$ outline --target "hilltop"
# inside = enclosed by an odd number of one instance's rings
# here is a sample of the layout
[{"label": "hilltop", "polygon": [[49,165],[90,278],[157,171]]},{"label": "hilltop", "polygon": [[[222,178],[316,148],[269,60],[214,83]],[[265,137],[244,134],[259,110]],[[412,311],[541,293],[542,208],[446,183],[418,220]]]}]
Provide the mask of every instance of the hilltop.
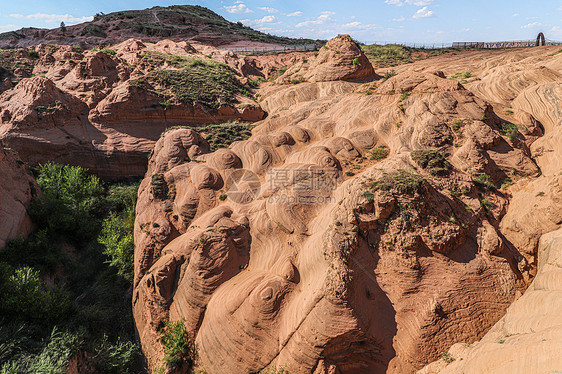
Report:
[{"label": "hilltop", "polygon": [[288,38],[271,35],[257,31],[240,23],[231,22],[205,7],[188,5],[175,5],[167,7],[158,6],[142,10],[132,10],[122,11],[106,14],[97,14],[92,21],[66,27],[65,32],[59,28],[51,29],[25,28],[0,34],[0,48],[6,48],[27,47],[42,44],[69,45],[79,46],[86,49],[101,45],[111,45],[133,38],[140,39],[146,42],[155,42],[166,39],[216,46],[237,45],[248,45],[257,46],[273,44],[282,45],[322,42],[318,40]]}]

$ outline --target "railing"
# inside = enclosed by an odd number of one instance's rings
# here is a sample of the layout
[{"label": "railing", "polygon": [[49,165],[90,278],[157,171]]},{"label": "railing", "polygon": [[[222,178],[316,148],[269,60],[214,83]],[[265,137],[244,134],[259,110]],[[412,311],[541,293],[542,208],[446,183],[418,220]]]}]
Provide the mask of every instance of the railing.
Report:
[{"label": "railing", "polygon": [[320,49],[324,44],[304,44],[302,45],[297,45],[275,46],[253,47],[244,47],[222,48],[222,49],[234,52],[238,54],[245,54],[249,55],[262,54],[277,52],[283,52],[306,51],[311,51]]},{"label": "railing", "polygon": [[[465,48],[488,49],[518,48],[531,47],[536,46],[536,40],[528,40],[524,41],[511,41],[489,42],[455,42],[452,44],[452,48]],[[547,41],[544,45],[557,45],[562,44],[561,42],[553,41]]]},{"label": "railing", "polygon": [[[375,42],[372,44],[381,45],[396,45],[419,49],[443,49],[447,48],[464,49],[494,49],[509,48],[532,47],[536,46],[536,40],[527,40],[523,41],[511,41],[489,42],[464,42],[442,43],[414,43],[392,42],[383,41],[381,42]],[[550,40],[546,40],[546,45],[561,45],[562,42]]]}]

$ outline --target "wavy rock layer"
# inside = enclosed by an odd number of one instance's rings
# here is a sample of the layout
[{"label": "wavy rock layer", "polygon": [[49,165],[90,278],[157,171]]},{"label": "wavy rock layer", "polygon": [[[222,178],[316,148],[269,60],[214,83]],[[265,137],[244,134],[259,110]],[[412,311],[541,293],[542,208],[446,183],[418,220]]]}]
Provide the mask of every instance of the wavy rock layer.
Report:
[{"label": "wavy rock layer", "polygon": [[[507,102],[490,104],[460,84],[424,67],[425,61],[407,66],[391,79],[357,83],[340,81],[312,82],[263,88],[261,105],[270,115],[256,126],[250,139],[213,153],[195,131],[183,129],[167,132],[157,143],[139,192],[135,230],[135,279],[133,306],[136,323],[150,367],[159,367],[162,356],[158,330],[168,320],[184,319],[197,346],[198,362],[208,373],[254,373],[266,368],[285,366],[293,373],[414,373],[458,341],[474,342],[499,320],[536,274],[536,251],[523,248],[500,230],[511,209],[508,191],[493,188],[508,181],[516,182],[511,191],[542,181],[539,167],[531,160],[533,142],[549,128],[522,107],[506,114]],[[437,149],[448,162],[433,170],[419,161],[417,150]],[[520,131],[509,137],[503,126],[508,114]],[[498,57],[494,54],[481,64],[490,68]],[[381,149],[388,151],[389,157],[380,162]]]}]

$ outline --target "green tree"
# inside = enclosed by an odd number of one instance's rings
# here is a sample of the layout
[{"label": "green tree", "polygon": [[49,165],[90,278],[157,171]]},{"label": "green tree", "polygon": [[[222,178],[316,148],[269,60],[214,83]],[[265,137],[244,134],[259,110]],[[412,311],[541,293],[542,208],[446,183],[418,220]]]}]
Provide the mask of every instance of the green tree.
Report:
[{"label": "green tree", "polygon": [[62,31],[63,35],[65,34],[67,29],[66,30],[66,26],[64,22],[61,22],[60,25],[61,33]]}]

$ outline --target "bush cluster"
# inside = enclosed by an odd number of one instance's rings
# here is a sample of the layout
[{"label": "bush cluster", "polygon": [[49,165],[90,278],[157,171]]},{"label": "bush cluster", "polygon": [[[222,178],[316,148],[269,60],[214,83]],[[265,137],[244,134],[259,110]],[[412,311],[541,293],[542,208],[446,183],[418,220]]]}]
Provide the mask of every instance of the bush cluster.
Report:
[{"label": "bush cluster", "polygon": [[69,361],[78,351],[87,351],[88,364],[98,372],[111,373],[137,373],[138,348],[135,343],[129,291],[132,274],[133,253],[132,228],[138,183],[127,183],[108,186],[83,168],[49,163],[37,168],[37,180],[43,195],[32,201],[29,213],[37,228],[28,238],[11,241],[0,251],[0,373],[66,373]]}]

